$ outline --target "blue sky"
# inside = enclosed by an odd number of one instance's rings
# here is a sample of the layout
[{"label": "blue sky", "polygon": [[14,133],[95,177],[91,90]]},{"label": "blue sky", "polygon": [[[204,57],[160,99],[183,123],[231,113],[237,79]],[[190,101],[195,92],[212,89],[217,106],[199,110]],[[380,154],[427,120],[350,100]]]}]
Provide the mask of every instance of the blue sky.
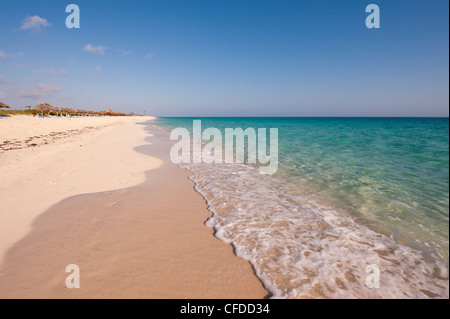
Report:
[{"label": "blue sky", "polygon": [[[267,1],[221,0],[149,1],[1,0],[0,5],[0,100],[16,108],[47,102],[55,106],[101,110],[111,108],[116,111],[145,113],[160,116],[448,116],[449,92],[449,0],[418,1],[385,0],[325,0]],[[81,29],[67,29],[65,7],[71,3],[79,4],[81,14]],[[371,3],[378,4],[381,12],[381,29],[367,29],[365,7]]]}]

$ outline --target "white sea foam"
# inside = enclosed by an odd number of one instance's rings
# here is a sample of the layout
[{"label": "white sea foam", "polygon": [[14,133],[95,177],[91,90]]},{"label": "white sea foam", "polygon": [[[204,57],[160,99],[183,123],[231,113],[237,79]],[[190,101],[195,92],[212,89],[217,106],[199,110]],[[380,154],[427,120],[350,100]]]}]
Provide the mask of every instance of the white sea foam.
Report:
[{"label": "white sea foam", "polygon": [[[255,269],[257,275],[275,298],[410,298],[449,297],[448,264],[441,265],[425,260],[421,253],[382,234],[377,233],[358,223],[351,217],[306,197],[299,192],[296,186],[276,177],[261,175],[251,166],[239,164],[183,164],[182,166],[193,172],[191,179],[196,183],[195,189],[205,197],[213,216],[205,223],[214,228],[218,238],[233,245],[237,255],[251,262]],[[380,270],[380,288],[368,288],[365,284],[367,276],[366,266],[376,264]]]}]

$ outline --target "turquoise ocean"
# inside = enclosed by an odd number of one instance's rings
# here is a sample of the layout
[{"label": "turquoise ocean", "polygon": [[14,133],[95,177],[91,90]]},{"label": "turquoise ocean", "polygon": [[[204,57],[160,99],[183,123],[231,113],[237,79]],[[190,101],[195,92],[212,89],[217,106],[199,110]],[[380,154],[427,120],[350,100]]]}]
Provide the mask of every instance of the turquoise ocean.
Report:
[{"label": "turquoise ocean", "polygon": [[[237,255],[250,261],[257,275],[274,298],[365,298],[411,298],[448,297],[449,223],[449,118],[159,118],[153,123],[170,130],[179,126],[192,130],[193,120],[202,120],[202,130],[211,126],[224,132],[225,128],[278,128],[279,168],[274,175],[261,175],[253,165],[233,164],[181,164],[191,171],[196,190],[205,197],[213,216],[205,224],[215,228],[217,237],[233,245]],[[375,266],[379,271],[380,285],[374,288],[367,280]]]}]

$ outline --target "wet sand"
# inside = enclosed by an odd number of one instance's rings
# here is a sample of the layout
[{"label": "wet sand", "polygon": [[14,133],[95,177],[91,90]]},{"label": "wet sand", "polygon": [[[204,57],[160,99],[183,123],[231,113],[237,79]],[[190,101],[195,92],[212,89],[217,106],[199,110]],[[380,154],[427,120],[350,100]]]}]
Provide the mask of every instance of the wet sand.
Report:
[{"label": "wet sand", "polygon": [[[268,295],[248,262],[234,255],[232,247],[213,236],[213,229],[204,225],[210,213],[204,200],[193,188],[193,182],[188,180],[189,172],[171,163],[169,159],[170,142],[165,131],[141,122],[150,135],[146,139],[148,144],[137,147],[132,151],[161,159],[165,164],[147,172],[145,182],[137,186],[117,190],[70,197],[52,206],[34,220],[31,231],[7,251],[0,273],[0,298],[262,298]],[[64,269],[70,264],[77,264],[80,268],[81,289],[68,289],[65,285],[67,274]]]}]

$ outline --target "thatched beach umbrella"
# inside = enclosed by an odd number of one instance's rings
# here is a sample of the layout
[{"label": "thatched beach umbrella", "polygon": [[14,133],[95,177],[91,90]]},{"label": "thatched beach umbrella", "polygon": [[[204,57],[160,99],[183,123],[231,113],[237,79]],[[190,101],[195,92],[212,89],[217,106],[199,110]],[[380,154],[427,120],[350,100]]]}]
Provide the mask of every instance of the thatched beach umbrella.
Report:
[{"label": "thatched beach umbrella", "polygon": [[105,113],[104,111],[104,115],[111,116],[115,114],[113,110],[112,109],[108,109]]},{"label": "thatched beach umbrella", "polygon": [[79,116],[82,115],[80,116],[85,116],[87,112],[87,111],[82,109],[78,109],[77,112]]},{"label": "thatched beach umbrella", "polygon": [[66,113],[66,117],[69,113],[76,113],[76,111],[70,108],[63,108],[62,111]]},{"label": "thatched beach umbrella", "polygon": [[47,103],[42,103],[34,107],[34,109],[42,111],[42,116],[44,113],[44,111],[54,111],[57,109],[55,108],[49,104]]},{"label": "thatched beach umbrella", "polygon": [[55,108],[47,103],[42,103],[34,107],[34,109],[44,111],[52,111],[56,110]]},{"label": "thatched beach umbrella", "polygon": [[10,106],[5,104],[1,102],[0,103],[0,108],[10,108]]}]

